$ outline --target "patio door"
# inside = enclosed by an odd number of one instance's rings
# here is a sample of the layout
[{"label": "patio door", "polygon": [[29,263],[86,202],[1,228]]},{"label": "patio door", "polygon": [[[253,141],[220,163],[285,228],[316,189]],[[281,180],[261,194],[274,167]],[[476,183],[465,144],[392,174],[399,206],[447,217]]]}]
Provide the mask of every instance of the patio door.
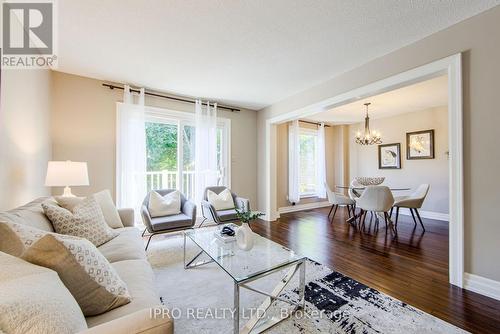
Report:
[{"label": "patio door", "polygon": [[[155,110],[148,110],[145,124],[146,130],[146,148],[147,162],[146,183],[148,191],[156,189],[178,189],[189,198],[194,198],[195,180],[195,143],[196,129],[194,123],[194,115],[187,113]],[[230,186],[230,177],[228,161],[230,145],[229,140],[230,122],[226,119],[219,119],[217,131],[217,160],[219,177],[218,185]]]}]

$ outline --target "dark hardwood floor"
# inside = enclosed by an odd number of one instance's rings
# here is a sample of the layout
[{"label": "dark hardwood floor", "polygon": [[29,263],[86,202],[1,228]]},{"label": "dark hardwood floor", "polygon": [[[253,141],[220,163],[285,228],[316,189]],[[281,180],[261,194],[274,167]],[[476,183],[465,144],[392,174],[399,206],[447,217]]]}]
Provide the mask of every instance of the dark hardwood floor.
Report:
[{"label": "dark hardwood floor", "polygon": [[459,327],[475,333],[500,333],[500,301],[495,300],[448,284],[448,223],[442,221],[423,219],[426,230],[425,234],[419,225],[415,229],[411,216],[400,215],[396,239],[386,229],[382,218],[379,224],[379,230],[375,229],[375,220],[366,219],[364,231],[345,223],[347,211],[339,208],[332,224],[327,218],[329,208],[311,210],[285,214],[276,222],[258,221],[252,224],[252,230],[285,246],[367,285],[392,296]]}]

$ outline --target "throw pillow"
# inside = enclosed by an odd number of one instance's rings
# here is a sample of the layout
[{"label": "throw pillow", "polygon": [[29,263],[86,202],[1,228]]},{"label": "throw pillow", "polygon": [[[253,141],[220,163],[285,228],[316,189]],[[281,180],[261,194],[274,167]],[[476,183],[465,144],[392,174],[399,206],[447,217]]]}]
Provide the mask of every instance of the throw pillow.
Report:
[{"label": "throw pillow", "polygon": [[47,333],[55,333],[70,334],[79,332],[87,329],[86,321],[79,306],[71,294],[61,281],[57,273],[52,270],[31,264],[21,259],[4,253],[0,253],[0,332],[12,334],[26,333],[30,334]]},{"label": "throw pillow", "polygon": [[112,228],[122,228],[124,227],[120,217],[117,209],[114,203],[109,190],[103,190],[103,191],[96,193],[93,195],[100,207],[104,216],[106,223]]},{"label": "throw pillow", "polygon": [[71,236],[54,234],[47,234],[24,251],[22,255],[23,259],[34,264],[49,268],[57,272],[61,280],[71,293],[79,305],[85,316],[98,315],[130,302],[131,298],[126,285],[107,260],[92,243],[85,239]]},{"label": "throw pillow", "polygon": [[4,222],[0,222],[0,251],[17,257],[20,257],[24,250],[45,235],[51,233],[26,225]]},{"label": "throw pillow", "polygon": [[86,197],[80,197],[74,196],[76,197],[62,196],[55,196],[54,198],[59,206],[60,206],[72,212],[74,208],[82,202],[85,198]]},{"label": "throw pillow", "polygon": [[218,194],[210,190],[208,190],[207,195],[208,201],[217,211],[222,210],[233,209],[235,206],[232,195],[229,189],[226,188],[226,189],[221,192]]},{"label": "throw pillow", "polygon": [[51,221],[57,233],[75,236],[85,238],[92,242],[94,245],[99,246],[117,236],[118,233],[109,227],[105,221],[101,210],[96,200],[92,197],[88,197],[79,204],[74,207],[73,212],[58,206],[45,203],[41,204],[44,211],[47,216]]},{"label": "throw pillow", "polygon": [[[111,228],[122,228],[124,227],[120,217],[117,209],[112,199],[111,194],[108,189],[103,191],[96,193],[92,195],[96,200],[100,207],[106,222]],[[86,198],[82,197],[72,197],[56,196],[55,199],[60,206],[72,212],[75,207],[82,202]]]},{"label": "throw pillow", "polygon": [[179,214],[181,209],[181,199],[180,192],[176,190],[167,194],[164,197],[155,191],[151,191],[150,194],[148,209],[151,217],[159,217],[172,215]]}]

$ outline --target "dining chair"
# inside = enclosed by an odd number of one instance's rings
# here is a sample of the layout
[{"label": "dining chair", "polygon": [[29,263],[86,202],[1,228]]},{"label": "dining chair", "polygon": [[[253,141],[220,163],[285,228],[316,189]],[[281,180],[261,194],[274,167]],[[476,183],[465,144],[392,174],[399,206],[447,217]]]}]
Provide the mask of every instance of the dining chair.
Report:
[{"label": "dining chair", "polygon": [[331,218],[332,223],[336,213],[339,206],[346,207],[348,212],[349,217],[351,217],[351,212],[354,216],[355,206],[356,202],[350,198],[342,194],[332,191],[325,181],[324,184],[326,190],[328,201],[332,205],[328,217],[332,214],[333,209],[333,214]]},{"label": "dining chair", "polygon": [[360,197],[360,196],[363,192],[363,190],[359,189],[354,190],[356,189],[353,188],[364,188],[364,186],[359,183],[356,179],[353,179],[350,184],[348,191],[348,196],[349,194],[350,199],[355,200]]},{"label": "dining chair", "polygon": [[[408,196],[404,196],[396,197],[393,207],[397,208],[396,209],[396,214],[395,225],[397,229],[399,210],[401,208],[408,208],[410,211],[415,225],[417,225],[415,217],[415,213],[423,230],[425,231],[425,228],[421,219],[420,215],[418,211],[422,206],[425,199],[428,193],[430,186],[429,184],[420,184],[417,188],[412,194]],[[393,208],[391,209],[391,217],[392,215]]]},{"label": "dining chair", "polygon": [[364,225],[364,220],[365,222],[367,212],[384,213],[384,219],[387,228],[389,222],[392,227],[392,222],[390,218],[389,212],[393,206],[394,202],[394,198],[390,189],[386,186],[367,186],[364,191],[360,197],[356,199],[356,207],[360,209],[359,217],[360,221],[359,220],[360,225]]}]

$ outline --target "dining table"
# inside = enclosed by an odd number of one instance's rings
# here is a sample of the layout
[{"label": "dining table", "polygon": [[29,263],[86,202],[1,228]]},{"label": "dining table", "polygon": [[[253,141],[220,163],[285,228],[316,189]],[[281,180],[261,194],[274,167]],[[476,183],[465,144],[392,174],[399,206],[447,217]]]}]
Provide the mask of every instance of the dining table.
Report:
[{"label": "dining table", "polygon": [[[363,186],[352,186],[336,185],[336,188],[348,190],[352,190],[355,195],[359,197],[361,195],[360,191],[361,192],[367,187]],[[411,188],[403,187],[389,187],[391,186],[387,187],[392,191],[407,191],[411,190]],[[357,220],[356,219],[360,217],[360,213],[356,214],[356,212],[354,215],[346,220],[347,224],[352,222]],[[389,220],[392,228],[392,222],[389,217]]]}]

